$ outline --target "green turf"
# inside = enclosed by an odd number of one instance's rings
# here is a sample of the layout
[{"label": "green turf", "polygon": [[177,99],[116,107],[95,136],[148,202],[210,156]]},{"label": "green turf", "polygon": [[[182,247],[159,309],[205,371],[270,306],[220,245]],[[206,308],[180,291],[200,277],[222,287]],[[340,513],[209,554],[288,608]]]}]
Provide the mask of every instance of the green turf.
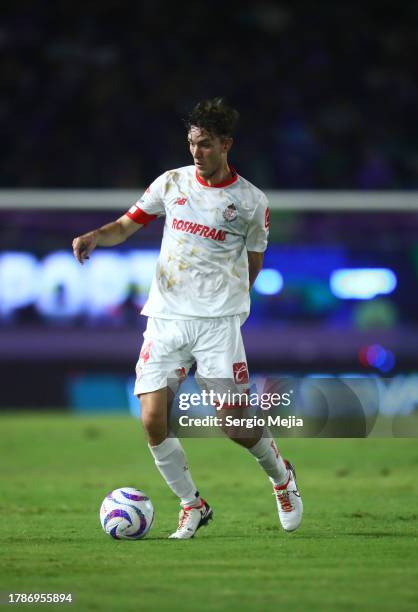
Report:
[{"label": "green turf", "polygon": [[[157,473],[143,439],[140,426],[129,417],[102,417],[88,418],[53,415],[1,416],[0,421],[1,475],[0,572],[0,592],[73,592],[77,603],[72,607],[82,610],[284,610],[291,611],[416,610],[418,597],[418,445],[416,439],[323,440],[289,439],[278,445],[296,465],[305,507],[304,525],[294,534],[285,534],[279,527],[269,483],[251,455],[224,439],[185,440],[185,445],[195,481],[214,508],[215,520],[191,541],[167,541],[167,535],[176,527],[178,503]],[[145,489],[156,507],[156,522],[147,540],[116,542],[102,532],[97,516],[102,497],[112,488],[130,485]]]}]

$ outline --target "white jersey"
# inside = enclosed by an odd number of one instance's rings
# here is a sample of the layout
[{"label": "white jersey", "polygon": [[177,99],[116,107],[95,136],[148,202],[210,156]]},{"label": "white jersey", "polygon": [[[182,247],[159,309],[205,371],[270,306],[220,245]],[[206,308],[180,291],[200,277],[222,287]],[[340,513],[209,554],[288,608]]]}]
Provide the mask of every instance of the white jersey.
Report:
[{"label": "white jersey", "polygon": [[204,317],[224,317],[238,314],[247,316],[250,309],[248,264],[247,251],[264,252],[267,245],[269,221],[269,212],[267,199],[263,192],[233,171],[232,178],[215,186],[210,186],[198,175],[193,165],[165,172],[153,182],[138,202],[131,207],[127,214],[133,221],[145,225],[157,216],[166,216],[160,255],[148,299],[142,311],[145,316],[173,319],[188,319]]}]

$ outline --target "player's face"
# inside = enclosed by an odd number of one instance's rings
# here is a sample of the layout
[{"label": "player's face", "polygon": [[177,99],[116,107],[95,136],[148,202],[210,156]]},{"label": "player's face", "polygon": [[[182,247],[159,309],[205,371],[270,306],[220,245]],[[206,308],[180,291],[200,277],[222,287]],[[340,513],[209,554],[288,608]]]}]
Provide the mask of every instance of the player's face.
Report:
[{"label": "player's face", "polygon": [[232,138],[223,138],[216,136],[201,128],[192,126],[188,134],[188,139],[190,151],[199,174],[203,178],[208,179],[219,171],[226,162],[227,155],[232,143]]}]

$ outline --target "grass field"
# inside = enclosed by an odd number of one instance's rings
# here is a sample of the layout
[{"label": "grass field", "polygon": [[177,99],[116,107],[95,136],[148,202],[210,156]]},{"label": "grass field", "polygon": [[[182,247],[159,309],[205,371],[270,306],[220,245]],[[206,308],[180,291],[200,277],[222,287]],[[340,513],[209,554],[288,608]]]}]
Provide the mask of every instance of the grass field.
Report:
[{"label": "grass field", "polygon": [[[214,509],[214,521],[191,541],[168,541],[167,536],[177,524],[178,503],[155,469],[144,440],[141,427],[129,417],[78,417],[30,414],[0,417],[1,527],[0,592],[73,592],[76,610],[264,610],[310,611],[368,610],[418,610],[418,445],[416,439],[325,440],[287,439],[281,449],[295,464],[305,507],[305,518],[301,529],[290,535],[280,530],[270,486],[254,459],[245,451],[224,439],[185,440],[185,446],[195,481]],[[114,541],[102,532],[97,515],[100,504],[107,491],[120,486],[135,486],[146,490],[156,507],[156,521],[150,535],[143,541]],[[48,609],[64,608],[48,605]]]}]

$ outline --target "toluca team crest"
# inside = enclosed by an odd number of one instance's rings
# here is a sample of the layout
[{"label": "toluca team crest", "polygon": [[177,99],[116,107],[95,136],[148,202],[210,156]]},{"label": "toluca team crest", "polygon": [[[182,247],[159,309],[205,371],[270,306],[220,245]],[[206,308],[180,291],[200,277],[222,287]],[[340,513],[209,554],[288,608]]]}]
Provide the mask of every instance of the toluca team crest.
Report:
[{"label": "toluca team crest", "polygon": [[237,362],[233,364],[233,371],[234,379],[235,383],[240,384],[245,384],[249,382],[249,375],[247,366],[246,362]]},{"label": "toluca team crest", "polygon": [[238,213],[236,207],[233,203],[228,206],[227,206],[223,212],[223,216],[226,221],[232,221],[236,219]]}]

